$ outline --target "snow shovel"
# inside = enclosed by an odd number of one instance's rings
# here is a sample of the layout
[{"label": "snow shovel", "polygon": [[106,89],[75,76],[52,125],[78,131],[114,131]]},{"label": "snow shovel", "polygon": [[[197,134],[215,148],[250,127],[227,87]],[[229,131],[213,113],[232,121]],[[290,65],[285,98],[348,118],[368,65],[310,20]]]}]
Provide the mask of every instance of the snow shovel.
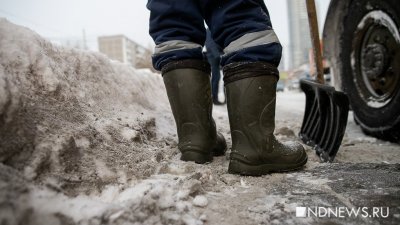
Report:
[{"label": "snow shovel", "polygon": [[299,136],[304,143],[314,148],[317,154],[323,162],[331,162],[333,161],[340,146],[346,129],[349,106],[349,101],[347,96],[342,92],[336,91],[334,87],[325,85],[324,78],[324,72],[319,34],[317,17],[315,4],[314,0],[306,0],[314,57],[316,68],[316,80],[309,80],[301,79],[300,86],[306,97],[306,102],[304,118]]}]

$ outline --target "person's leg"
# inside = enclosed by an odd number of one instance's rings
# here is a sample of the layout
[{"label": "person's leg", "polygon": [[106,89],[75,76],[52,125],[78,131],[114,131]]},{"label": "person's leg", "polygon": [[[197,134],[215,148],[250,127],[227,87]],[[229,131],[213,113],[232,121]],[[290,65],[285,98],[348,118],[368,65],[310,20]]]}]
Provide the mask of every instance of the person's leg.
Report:
[{"label": "person's leg", "polygon": [[223,0],[217,1],[207,0],[203,6],[204,16],[212,34],[213,39],[223,50],[224,54],[222,55],[221,66],[237,62],[256,62],[263,61],[278,66],[281,59],[282,49],[278,38],[273,30],[268,12],[263,0]]},{"label": "person's leg", "polygon": [[291,170],[301,168],[307,161],[307,156],[302,145],[297,143],[283,144],[276,140],[274,134],[275,120],[276,85],[279,78],[277,67],[281,58],[281,45],[272,28],[268,12],[262,0],[229,0],[213,1],[209,0],[208,4],[213,10],[206,14],[206,19],[215,40],[225,50],[221,61],[224,68],[224,80],[227,91],[228,110],[233,144],[229,167],[229,172],[247,175],[262,175],[270,172]]},{"label": "person's leg", "polygon": [[156,44],[155,53],[153,57],[153,64],[156,70],[161,70],[167,93],[176,124],[179,142],[178,147],[182,154],[181,159],[185,161],[193,161],[197,163],[205,163],[211,161],[213,156],[218,155],[224,155],[226,148],[226,142],[222,135],[217,134],[215,124],[211,114],[212,106],[210,80],[210,69],[208,63],[203,59],[202,48],[205,38],[205,31],[202,16],[195,1],[167,0],[149,0],[147,6],[151,12],[150,19],[150,33]]},{"label": "person's leg", "polygon": [[194,59],[203,60],[202,48],[204,44],[206,36],[203,17],[196,0],[148,0],[147,7],[150,11],[150,25],[149,32],[156,45],[153,57],[153,65],[156,70],[162,70],[163,66],[170,62],[185,59]]},{"label": "person's leg", "polygon": [[[213,39],[211,33],[209,29],[207,29],[207,35],[205,44],[207,51],[207,57],[209,64],[210,62],[212,73],[212,81],[211,79],[212,87],[212,95],[214,104],[220,105],[221,104],[218,99],[219,82],[220,78],[220,61],[221,49]],[[203,3],[204,4],[205,0]]]},{"label": "person's leg", "polygon": [[219,88],[220,74],[220,58],[214,57],[209,57],[209,62],[211,66],[211,72],[212,76],[211,78],[212,92],[212,96],[214,104],[221,104],[218,99]]}]

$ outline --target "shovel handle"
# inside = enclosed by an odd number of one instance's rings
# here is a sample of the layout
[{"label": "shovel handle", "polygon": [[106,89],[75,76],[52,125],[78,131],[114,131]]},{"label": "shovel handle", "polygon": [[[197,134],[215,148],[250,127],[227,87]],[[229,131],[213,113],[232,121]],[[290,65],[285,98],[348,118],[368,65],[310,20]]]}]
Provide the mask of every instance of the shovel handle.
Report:
[{"label": "shovel handle", "polygon": [[309,22],[310,34],[312,42],[314,59],[316,67],[316,81],[321,84],[325,84],[324,78],[324,74],[322,56],[321,45],[319,36],[319,32],[317,14],[315,3],[315,0],[306,0],[307,9]]}]

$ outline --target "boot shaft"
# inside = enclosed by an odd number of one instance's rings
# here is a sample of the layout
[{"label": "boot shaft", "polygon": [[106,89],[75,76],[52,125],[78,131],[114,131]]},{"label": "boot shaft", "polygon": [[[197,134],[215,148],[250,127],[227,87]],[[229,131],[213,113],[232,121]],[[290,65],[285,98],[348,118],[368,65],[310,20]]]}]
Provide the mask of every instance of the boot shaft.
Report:
[{"label": "boot shaft", "polygon": [[275,111],[276,99],[275,88],[277,81],[276,77],[272,76],[259,76],[261,77],[248,78],[228,84],[227,89],[228,103],[227,101],[232,140],[232,154],[235,154],[240,148],[240,154],[245,155],[252,161],[259,161],[261,156],[265,153],[272,152],[275,126]]},{"label": "boot shaft", "polygon": [[278,72],[276,68],[266,63],[260,62],[256,63],[240,63],[224,68],[228,110],[232,139],[232,146],[231,159],[229,169],[230,173],[239,173],[249,175],[260,175],[265,174],[271,171],[277,171],[294,169],[302,166],[306,162],[307,158],[302,146],[297,144],[287,145],[283,144],[276,140],[274,135],[275,125],[276,91],[276,87],[278,79]]},{"label": "boot shaft", "polygon": [[208,70],[204,71],[204,61],[178,61],[168,65],[163,72],[163,78],[169,100],[176,124],[179,142],[178,147],[182,153],[181,159],[187,161],[194,161],[199,163],[203,163],[211,161],[213,155],[217,156],[225,154],[226,146],[225,140],[222,135],[217,135],[215,123],[212,117],[212,102],[211,93],[210,74]]},{"label": "boot shaft", "polygon": [[185,126],[185,124],[189,124],[196,123],[199,129],[207,129],[211,120],[212,105],[210,84],[210,80],[208,75],[202,71],[194,69],[175,69],[163,75],[163,78],[171,108],[175,119],[179,135],[186,132],[183,129],[191,126]]},{"label": "boot shaft", "polygon": [[275,127],[276,88],[277,81],[278,81],[276,68],[267,64],[258,63],[256,64],[239,64],[224,68],[225,78],[225,82],[227,93],[227,103],[233,146],[232,152],[235,152],[235,149],[252,149],[247,155],[256,155],[253,150],[260,152],[270,152],[272,148],[270,139],[273,135]]}]

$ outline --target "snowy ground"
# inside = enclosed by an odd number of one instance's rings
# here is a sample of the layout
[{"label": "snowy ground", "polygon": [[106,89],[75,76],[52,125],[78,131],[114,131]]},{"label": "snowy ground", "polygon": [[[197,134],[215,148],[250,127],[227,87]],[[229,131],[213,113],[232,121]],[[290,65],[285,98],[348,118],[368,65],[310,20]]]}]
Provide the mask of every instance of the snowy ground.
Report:
[{"label": "snowy ground", "polygon": [[[0,18],[0,224],[91,224],[311,224],[400,224],[400,145],[383,142],[363,135],[350,116],[345,138],[334,163],[330,164],[321,164],[311,148],[306,148],[310,159],[303,171],[255,177],[244,177],[227,174],[228,156],[218,157],[210,164],[200,165],[180,161],[173,118],[169,108],[161,77],[144,70],[136,70],[116,62],[112,62],[102,55],[54,46],[31,31],[11,24]],[[282,140],[297,140],[304,109],[304,97],[302,93],[278,93],[276,136]],[[296,206],[353,207],[390,207],[389,218],[296,218]],[[218,129],[231,144],[226,106],[214,106],[214,116]]]}]

